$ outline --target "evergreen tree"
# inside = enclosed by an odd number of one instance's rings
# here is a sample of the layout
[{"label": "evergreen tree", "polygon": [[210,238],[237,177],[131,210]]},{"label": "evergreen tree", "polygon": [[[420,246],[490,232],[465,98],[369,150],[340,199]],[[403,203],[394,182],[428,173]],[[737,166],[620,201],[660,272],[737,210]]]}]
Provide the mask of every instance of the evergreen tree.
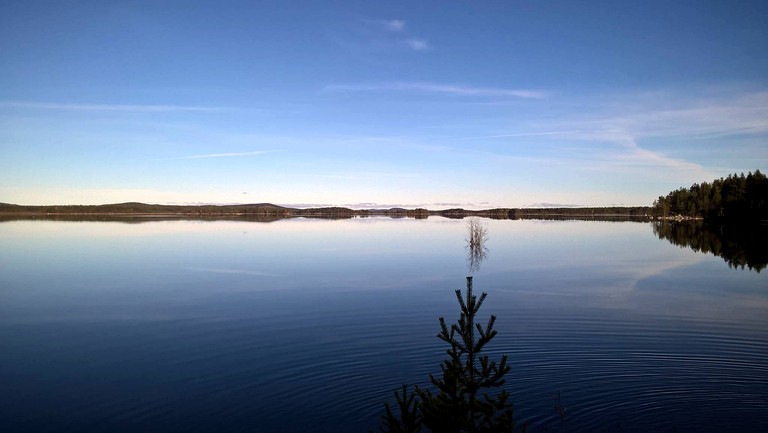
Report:
[{"label": "evergreen tree", "polygon": [[382,423],[381,432],[392,433],[419,433],[421,430],[422,418],[419,409],[419,403],[416,399],[416,393],[407,394],[407,385],[402,385],[402,393],[395,392],[395,396],[399,411],[397,415],[392,410],[389,404],[385,402],[385,413],[382,417]]},{"label": "evergreen tree", "polygon": [[504,375],[510,371],[506,355],[501,357],[498,363],[490,360],[488,356],[482,354],[483,348],[498,334],[493,328],[496,317],[491,315],[485,327],[474,320],[487,295],[483,292],[479,298],[473,294],[472,277],[467,277],[467,287],[465,296],[460,290],[455,290],[460,309],[459,321],[449,327],[443,318],[439,318],[441,330],[437,336],[451,347],[447,350],[448,358],[441,363],[441,377],[429,376],[435,391],[418,387],[408,396],[407,385],[403,385],[402,394],[394,393],[400,409],[399,417],[394,415],[389,406],[385,405],[386,412],[382,420],[381,432],[418,432],[423,427],[434,433],[490,433],[513,432],[515,425],[511,403],[506,390],[497,391],[505,382]]},{"label": "evergreen tree", "polygon": [[768,219],[768,178],[757,169],[754,173],[742,174],[732,174],[725,178],[716,179],[710,184],[706,182],[699,184],[694,184],[689,188],[680,188],[658,198],[653,204],[653,215],[664,218],[679,215],[706,219],[729,220],[747,220],[756,221]]}]

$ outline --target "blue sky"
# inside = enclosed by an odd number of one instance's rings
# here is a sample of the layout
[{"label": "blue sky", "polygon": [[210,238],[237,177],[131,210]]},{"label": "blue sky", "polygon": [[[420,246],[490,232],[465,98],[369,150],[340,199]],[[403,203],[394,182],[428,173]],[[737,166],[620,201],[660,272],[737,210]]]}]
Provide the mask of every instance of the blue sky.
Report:
[{"label": "blue sky", "polygon": [[556,205],[647,205],[670,190],[742,171],[768,170],[768,2],[762,1],[364,1],[62,1],[5,1],[0,8],[0,202],[27,204],[92,204],[137,201],[156,203],[274,203],[303,206],[318,205],[486,208]]}]

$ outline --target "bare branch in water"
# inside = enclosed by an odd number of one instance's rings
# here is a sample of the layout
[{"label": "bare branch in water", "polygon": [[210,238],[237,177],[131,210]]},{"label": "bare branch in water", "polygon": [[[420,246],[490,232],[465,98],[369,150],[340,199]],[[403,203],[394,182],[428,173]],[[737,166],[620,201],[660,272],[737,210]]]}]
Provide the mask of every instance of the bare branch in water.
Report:
[{"label": "bare branch in water", "polygon": [[467,235],[466,239],[467,245],[467,262],[469,274],[473,274],[479,270],[481,262],[486,258],[489,249],[484,245],[488,238],[488,231],[479,218],[471,217],[466,220]]}]

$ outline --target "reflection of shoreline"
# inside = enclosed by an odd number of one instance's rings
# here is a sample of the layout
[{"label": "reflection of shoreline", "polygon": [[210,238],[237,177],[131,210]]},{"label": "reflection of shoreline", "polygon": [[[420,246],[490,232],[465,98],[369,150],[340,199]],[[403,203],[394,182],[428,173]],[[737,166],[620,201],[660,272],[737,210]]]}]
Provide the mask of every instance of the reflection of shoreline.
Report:
[{"label": "reflection of shoreline", "polygon": [[658,237],[678,246],[688,247],[695,251],[712,254],[722,258],[730,267],[742,269],[746,267],[759,273],[763,269],[768,265],[768,227],[758,225],[712,224],[707,224],[701,221],[660,221],[652,224],[653,230]]},{"label": "reflection of shoreline", "polygon": [[226,221],[267,222],[279,221],[288,218],[277,216],[229,216],[225,215],[217,216],[204,216],[206,217],[168,214],[129,214],[111,215],[107,214],[103,215],[99,214],[67,214],[45,215],[16,215],[0,214],[0,223],[16,221],[45,221],[68,222],[119,222],[133,224],[148,222],[167,221],[196,221],[203,222]]}]

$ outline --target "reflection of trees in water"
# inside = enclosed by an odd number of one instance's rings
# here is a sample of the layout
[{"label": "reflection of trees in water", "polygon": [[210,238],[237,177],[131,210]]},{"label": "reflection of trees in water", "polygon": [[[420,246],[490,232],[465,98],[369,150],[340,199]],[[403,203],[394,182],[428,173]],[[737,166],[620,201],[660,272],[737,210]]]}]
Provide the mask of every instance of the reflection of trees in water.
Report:
[{"label": "reflection of trees in water", "polygon": [[689,247],[695,251],[699,251],[721,257],[727,262],[730,267],[743,269],[745,267],[759,272],[768,265],[768,227],[748,224],[743,225],[727,224],[707,224],[701,221],[679,222],[664,221],[653,223],[653,231],[660,239],[664,239],[676,245]]},{"label": "reflection of trees in water", "polygon": [[468,252],[467,259],[468,270],[470,275],[479,270],[481,262],[487,257],[488,250],[485,244],[488,238],[487,228],[482,224],[479,218],[471,217],[466,221],[467,235],[466,239],[467,243],[466,247]]}]

